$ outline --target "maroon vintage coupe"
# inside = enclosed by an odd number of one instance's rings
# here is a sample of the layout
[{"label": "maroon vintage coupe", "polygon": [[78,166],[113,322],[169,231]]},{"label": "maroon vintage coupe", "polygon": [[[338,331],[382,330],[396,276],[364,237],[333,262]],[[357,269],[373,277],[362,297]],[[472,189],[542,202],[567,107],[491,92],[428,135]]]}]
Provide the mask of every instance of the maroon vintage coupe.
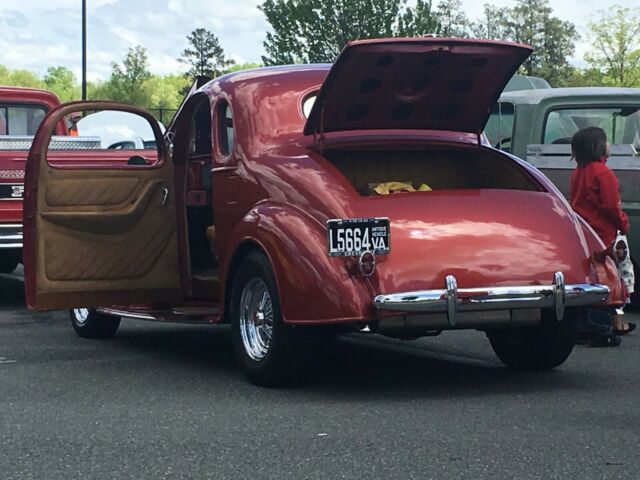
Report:
[{"label": "maroon vintage coupe", "polygon": [[[562,364],[572,351],[572,325],[584,306],[611,307],[622,304],[622,293],[615,267],[594,232],[575,214],[555,187],[533,167],[486,144],[481,133],[494,101],[531,49],[519,44],[461,39],[416,38],[361,41],[348,44],[334,65],[303,65],[257,69],[222,76],[191,92],[164,138],[149,114],[132,107],[94,102],[67,104],[49,114],[38,131],[27,166],[25,213],[25,274],[28,306],[39,310],[69,308],[75,332],[84,337],[111,337],[123,318],[230,324],[239,364],[253,382],[271,386],[298,378],[313,344],[330,332],[371,332],[405,339],[437,334],[446,329],[484,330],[500,360],[517,369],[549,369]],[[54,150],[47,147],[60,118],[81,110],[118,110],[146,118],[157,141],[157,150]]]}]

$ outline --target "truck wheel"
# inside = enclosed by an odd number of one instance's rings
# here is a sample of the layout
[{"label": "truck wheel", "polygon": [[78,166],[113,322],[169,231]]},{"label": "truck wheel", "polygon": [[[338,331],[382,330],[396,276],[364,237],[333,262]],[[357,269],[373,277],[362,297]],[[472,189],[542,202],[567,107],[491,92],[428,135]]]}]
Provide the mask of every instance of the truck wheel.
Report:
[{"label": "truck wheel", "polygon": [[85,338],[101,339],[113,337],[118,329],[121,321],[120,317],[102,314],[97,311],[93,308],[78,308],[69,310],[70,319],[73,327],[78,336]]},{"label": "truck wheel", "polygon": [[487,331],[487,336],[496,355],[506,366],[517,370],[534,371],[539,371],[552,369],[560,365],[569,357],[574,345],[574,336],[576,312],[567,310],[564,319],[559,322],[555,319],[555,314],[550,311],[543,311],[541,323],[534,327],[525,327],[495,330]]},{"label": "truck wheel", "polygon": [[277,290],[271,266],[266,256],[259,252],[250,252],[242,262],[233,280],[230,302],[230,310],[232,338],[237,361],[243,371],[252,383],[264,386],[279,386],[294,383],[299,379],[303,368],[302,355],[302,340],[293,327],[283,324]]},{"label": "truck wheel", "polygon": [[0,273],[4,274],[8,274],[13,272],[17,267],[19,262],[17,258],[9,257],[2,256],[4,257],[0,257]]}]

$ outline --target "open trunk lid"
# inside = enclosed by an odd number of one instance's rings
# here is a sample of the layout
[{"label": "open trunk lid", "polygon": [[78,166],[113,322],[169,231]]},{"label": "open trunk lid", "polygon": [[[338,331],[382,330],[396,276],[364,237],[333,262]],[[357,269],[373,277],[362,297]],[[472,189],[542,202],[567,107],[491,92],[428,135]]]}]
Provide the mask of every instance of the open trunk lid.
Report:
[{"label": "open trunk lid", "polygon": [[404,38],[358,41],[347,44],[325,79],[304,129],[304,135],[357,130],[400,130],[409,129],[454,131],[480,134],[489,116],[491,107],[521,63],[528,57],[533,50],[525,45],[497,41],[439,38]]}]

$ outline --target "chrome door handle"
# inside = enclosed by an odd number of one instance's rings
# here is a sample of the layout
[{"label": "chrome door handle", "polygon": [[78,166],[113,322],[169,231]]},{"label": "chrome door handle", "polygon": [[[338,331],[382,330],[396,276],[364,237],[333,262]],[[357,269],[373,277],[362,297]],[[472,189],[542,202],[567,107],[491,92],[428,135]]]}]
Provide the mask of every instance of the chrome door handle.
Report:
[{"label": "chrome door handle", "polygon": [[169,192],[168,188],[165,187],[161,189],[162,195],[162,199],[161,206],[163,206],[165,205],[169,195]]}]

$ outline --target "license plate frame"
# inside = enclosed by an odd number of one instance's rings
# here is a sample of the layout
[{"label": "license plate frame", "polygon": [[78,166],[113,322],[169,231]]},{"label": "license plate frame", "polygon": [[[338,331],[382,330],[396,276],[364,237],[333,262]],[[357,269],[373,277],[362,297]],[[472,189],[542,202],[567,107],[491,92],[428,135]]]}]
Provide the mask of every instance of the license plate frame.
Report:
[{"label": "license plate frame", "polygon": [[328,255],[332,257],[356,257],[366,252],[370,252],[375,255],[386,255],[390,253],[390,220],[386,217],[375,217],[371,218],[333,219],[327,220],[327,247]]}]

